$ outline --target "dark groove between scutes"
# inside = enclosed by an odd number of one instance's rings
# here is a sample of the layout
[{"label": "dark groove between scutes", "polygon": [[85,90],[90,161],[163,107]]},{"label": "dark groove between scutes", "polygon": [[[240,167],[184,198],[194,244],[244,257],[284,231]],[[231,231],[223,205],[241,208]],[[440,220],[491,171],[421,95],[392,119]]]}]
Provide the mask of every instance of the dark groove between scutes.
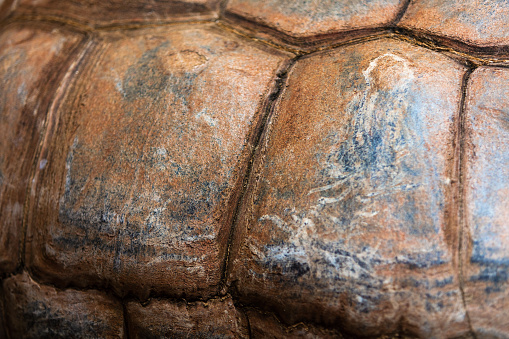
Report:
[{"label": "dark groove between scutes", "polygon": [[457,194],[458,200],[457,222],[458,228],[458,267],[459,287],[467,321],[470,329],[470,333],[474,339],[478,338],[473,328],[470,316],[468,312],[464,289],[463,254],[464,250],[463,245],[463,239],[466,231],[465,228],[467,227],[466,223],[464,207],[465,202],[464,195],[465,182],[464,181],[464,172],[465,140],[466,136],[465,125],[465,120],[466,100],[469,80],[471,75],[475,69],[475,66],[468,69],[463,78],[461,89],[461,96],[459,118],[457,130],[458,136],[458,155],[459,159],[455,159],[458,161],[458,190]]},{"label": "dark groove between scutes", "polygon": [[[407,2],[394,22],[386,26],[370,29],[361,29],[301,38],[287,35],[268,26],[227,12],[221,14],[219,19],[209,19],[182,21],[170,21],[131,23],[118,23],[92,26],[85,23],[56,16],[15,16],[11,15],[0,23],[0,30],[5,26],[15,22],[22,23],[30,22],[34,23],[43,22],[72,27],[83,32],[101,32],[125,30],[134,30],[155,27],[163,27],[190,24],[216,23],[219,27],[275,48],[293,53],[298,55],[311,54],[319,51],[333,49],[353,41],[360,41],[367,39],[379,38],[384,35],[395,35],[408,42],[437,52],[454,54],[477,65],[509,64],[509,46],[491,46],[479,47],[448,37],[435,35],[429,32],[395,26],[399,16],[403,16],[411,1]],[[241,32],[234,27],[245,28],[246,25],[254,25],[258,28],[265,30],[277,40],[283,43],[262,38],[258,38],[248,32]],[[230,19],[234,21],[235,25],[229,24]]]},{"label": "dark groove between scutes", "polygon": [[[220,4],[222,12],[218,20],[166,21],[154,23],[149,22],[136,24],[115,24],[92,27],[77,21],[69,20],[60,17],[42,16],[27,16],[13,17],[12,14],[0,24],[0,30],[13,23],[48,23],[58,26],[66,26],[80,31],[88,35],[92,32],[142,29],[152,27],[159,27],[192,24],[199,24],[215,22],[220,29],[226,30],[274,48],[300,55],[309,55],[319,51],[328,50],[351,44],[388,37],[392,37],[442,54],[453,54],[471,66],[463,78],[458,129],[459,150],[458,219],[459,230],[458,241],[459,269],[459,285],[467,319],[472,337],[477,338],[471,324],[470,317],[467,311],[464,290],[462,254],[464,250],[462,242],[465,233],[464,196],[464,164],[465,131],[464,127],[466,96],[469,77],[476,66],[496,64],[501,67],[509,67],[509,59],[498,59],[497,55],[509,54],[509,46],[500,46],[476,47],[461,41],[420,31],[395,26],[404,15],[412,0],[407,0],[390,28],[384,27],[364,32],[367,34],[344,40],[345,32],[324,36],[321,42],[315,43],[315,47],[310,49],[314,45],[307,39],[298,39],[288,36],[287,43],[291,46],[286,46],[241,32],[224,22],[224,2]],[[230,248],[234,233],[234,228],[252,169],[255,152],[265,130],[269,115],[274,103],[281,93],[288,71],[299,58],[297,55],[292,61],[277,77],[274,90],[268,96],[269,103],[262,119],[261,127],[257,132],[255,143],[243,181],[241,194],[236,205],[227,246]],[[130,299],[142,303],[137,297],[129,295],[120,298],[109,286],[90,286],[83,288],[70,286],[63,288],[47,283],[40,285],[50,286],[60,290],[72,289],[81,291],[100,290],[121,301],[123,308],[125,335],[129,339],[126,304]],[[186,303],[203,302],[214,299],[222,298],[221,292],[207,299],[194,298],[190,299],[175,298],[165,295],[151,294],[146,302],[152,299],[162,299],[171,302],[185,301]],[[24,247],[25,241],[23,241],[20,267],[14,272],[2,276],[1,284],[8,277],[20,274],[24,268]],[[227,251],[219,291],[226,286],[227,269],[230,258]],[[236,305],[245,315],[249,325],[249,319],[245,310],[246,306]],[[25,217],[23,223],[23,228],[27,227]],[[316,46],[325,41],[326,46]],[[88,39],[84,39],[80,45],[81,47]],[[232,299],[236,302],[236,296],[232,294]],[[38,159],[40,148],[35,158]],[[252,336],[250,327],[248,333]],[[357,30],[347,33],[360,32]],[[222,292],[223,296],[229,292]],[[24,230],[23,240],[26,234]],[[36,279],[32,277],[34,281],[38,283]]]},{"label": "dark groove between scutes", "polygon": [[125,300],[121,300],[123,316],[124,337],[124,338],[128,339],[132,338],[131,337],[129,333],[129,327],[127,307],[127,303]]},{"label": "dark groove between scutes", "polygon": [[405,2],[402,6],[401,10],[399,12],[396,16],[396,17],[393,21],[392,25],[394,26],[398,24],[399,22],[403,17],[407,11],[408,8],[411,2],[411,0],[405,0]]},{"label": "dark groove between scutes", "polygon": [[287,79],[288,73],[299,57],[297,56],[285,64],[276,76],[274,86],[272,90],[266,97],[266,102],[260,106],[266,111],[261,112],[262,116],[260,124],[255,132],[256,134],[253,143],[251,152],[246,170],[243,178],[241,192],[237,201],[233,217],[230,226],[230,231],[228,239],[226,253],[223,264],[223,270],[219,284],[218,293],[220,294],[225,290],[229,264],[231,259],[230,253],[235,232],[235,227],[237,223],[239,213],[244,200],[252,170],[257,150],[263,135],[266,133],[267,123],[272,112],[275,108],[275,103],[281,94]]}]

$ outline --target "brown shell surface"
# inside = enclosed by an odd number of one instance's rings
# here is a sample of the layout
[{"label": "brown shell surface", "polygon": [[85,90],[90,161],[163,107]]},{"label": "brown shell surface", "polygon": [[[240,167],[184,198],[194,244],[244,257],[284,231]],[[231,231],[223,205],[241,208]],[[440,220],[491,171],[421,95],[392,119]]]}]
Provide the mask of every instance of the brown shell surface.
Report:
[{"label": "brown shell surface", "polygon": [[330,1],[284,0],[159,0],[106,1],[0,0],[0,338],[509,338],[509,39],[507,1],[365,0]]}]

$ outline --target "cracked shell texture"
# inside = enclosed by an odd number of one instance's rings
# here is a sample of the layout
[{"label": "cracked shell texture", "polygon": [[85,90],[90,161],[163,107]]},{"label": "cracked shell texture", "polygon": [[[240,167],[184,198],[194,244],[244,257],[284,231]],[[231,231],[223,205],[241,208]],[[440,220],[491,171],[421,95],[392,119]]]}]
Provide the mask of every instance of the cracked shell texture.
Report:
[{"label": "cracked shell texture", "polygon": [[468,44],[480,47],[484,47],[508,45],[509,41],[509,28],[507,22],[509,15],[509,2],[505,0],[456,0],[452,1],[432,0],[419,0],[412,1],[399,24],[402,27],[424,31],[437,35],[459,40]]},{"label": "cracked shell texture", "polygon": [[383,39],[324,52],[299,60],[288,75],[288,81],[269,123],[267,133],[254,165],[254,172],[239,217],[229,281],[239,291],[241,300],[276,309],[280,317],[288,324],[306,321],[341,327],[354,334],[372,336],[400,330],[424,337],[462,335],[468,331],[458,280],[457,261],[457,228],[449,225],[447,214],[452,207],[450,200],[454,131],[458,115],[464,67],[437,53],[396,40]]},{"label": "cracked shell texture", "polygon": [[9,328],[10,338],[122,338],[124,333],[123,314],[122,304],[104,293],[92,290],[87,291],[65,290],[58,290],[52,287],[37,284],[27,274],[25,273],[4,280],[3,285],[5,296],[6,317]]},{"label": "cracked shell texture", "polygon": [[2,86],[0,98],[0,272],[10,272],[14,270],[18,262],[24,203],[31,170],[40,135],[43,130],[50,97],[60,76],[64,71],[62,65],[77,43],[79,36],[56,29],[35,28],[19,26],[10,26],[0,34],[0,79]]},{"label": "cracked shell texture", "polygon": [[150,23],[217,18],[218,0],[159,0],[155,1],[145,0],[100,0],[63,1],[55,0],[20,0],[14,15],[19,16],[39,16],[73,20],[93,26],[101,26],[125,24]]},{"label": "cracked shell texture", "polygon": [[464,264],[465,298],[474,329],[480,337],[509,338],[509,320],[507,313],[509,306],[509,173],[509,70],[505,69],[482,67],[473,72],[469,81],[466,103],[466,122],[467,140],[465,162],[465,219],[466,223]]},{"label": "cracked shell texture", "polygon": [[230,0],[226,8],[227,12],[257,22],[294,37],[304,37],[342,32],[357,29],[374,28],[383,26],[392,22],[403,7],[404,0],[381,0],[367,1],[357,0],[335,1],[330,0],[322,1],[294,0]]},{"label": "cracked shell texture", "polygon": [[72,283],[79,286],[110,285],[119,295],[131,292],[144,299],[151,291],[176,296],[205,297],[216,293],[221,274],[232,216],[251,146],[253,132],[259,121],[259,107],[273,85],[273,78],[286,57],[260,49],[254,44],[223,32],[208,24],[201,24],[117,33],[107,37],[92,51],[89,61],[58,113],[60,120],[57,130],[42,149],[48,165],[36,173],[38,187],[28,232],[27,263],[42,280],[60,284]]},{"label": "cracked shell texture", "polygon": [[188,303],[184,301],[178,302],[159,300],[152,300],[149,305],[143,306],[137,302],[129,302],[126,307],[129,326],[129,335],[133,338],[249,338],[245,316],[234,307],[233,300],[229,297],[222,299],[212,299],[206,302],[201,301]]},{"label": "cracked shell texture", "polygon": [[337,339],[342,339],[343,337],[340,332],[333,329],[318,328],[312,325],[300,323],[289,327],[283,326],[279,320],[269,313],[263,313],[253,309],[247,308],[245,312],[249,320],[249,326],[252,339],[253,338],[265,338],[269,339],[290,338]]}]

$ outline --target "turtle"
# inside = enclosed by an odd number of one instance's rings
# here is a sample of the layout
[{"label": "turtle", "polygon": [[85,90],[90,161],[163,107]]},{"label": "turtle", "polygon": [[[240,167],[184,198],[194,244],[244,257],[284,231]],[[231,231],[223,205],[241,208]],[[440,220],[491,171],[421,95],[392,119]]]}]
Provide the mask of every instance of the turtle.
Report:
[{"label": "turtle", "polygon": [[298,0],[158,0],[107,1],[2,0],[0,10],[0,338],[290,338],[509,338],[509,27],[508,1],[371,0],[320,1]]}]

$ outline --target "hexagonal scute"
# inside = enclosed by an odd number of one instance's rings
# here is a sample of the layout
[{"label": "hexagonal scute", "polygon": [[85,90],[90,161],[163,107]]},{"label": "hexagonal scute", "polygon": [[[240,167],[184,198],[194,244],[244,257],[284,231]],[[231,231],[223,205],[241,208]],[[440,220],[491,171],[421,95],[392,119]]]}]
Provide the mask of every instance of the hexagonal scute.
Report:
[{"label": "hexagonal scute", "polygon": [[174,296],[206,297],[217,293],[233,214],[262,114],[264,101],[272,90],[278,69],[286,64],[286,56],[223,32],[211,24],[155,28],[108,35],[90,53],[89,61],[59,109],[58,127],[43,146],[41,157],[48,164],[36,173],[35,181],[37,185],[27,237],[27,264],[41,280],[63,285],[70,283],[80,286],[110,285],[120,294],[131,292],[144,299],[151,291]]},{"label": "hexagonal scute", "polygon": [[463,265],[465,298],[474,330],[482,337],[509,337],[509,318],[506,313],[509,308],[509,173],[509,69],[482,67],[473,72],[469,81],[466,103],[466,121],[465,174],[464,184],[465,194],[465,219]]},{"label": "hexagonal scute", "polygon": [[321,1],[321,2],[302,0],[230,0],[227,4],[226,11],[227,15],[233,15],[262,24],[292,37],[310,37],[360,29],[377,28],[388,25],[395,20],[399,12],[403,9],[405,1],[401,0],[377,0],[368,2],[359,0],[335,1]]},{"label": "hexagonal scute", "polygon": [[465,43],[480,47],[490,47],[505,46],[509,45],[509,27],[507,24],[507,19],[509,15],[509,3],[505,0],[492,0],[488,1],[468,0],[456,0],[452,1],[432,0],[419,0],[412,1],[399,24],[399,26],[411,29],[415,29],[436,35],[459,40]]},{"label": "hexagonal scute", "polygon": [[87,291],[65,290],[58,290],[52,287],[37,284],[25,273],[6,279],[3,283],[3,288],[5,295],[5,310],[10,338],[122,338],[124,334],[123,308],[121,302],[112,298],[104,293],[92,290]]},{"label": "hexagonal scute", "polygon": [[19,0],[14,16],[32,16],[63,20],[72,20],[92,26],[102,26],[128,24],[149,24],[174,21],[196,20],[211,19],[216,18],[219,2],[218,0],[160,0],[156,1],[144,0],[132,0],[128,1],[116,0],[92,0],[70,1],[48,0]]},{"label": "hexagonal scute", "polygon": [[458,280],[458,228],[454,213],[455,168],[453,157],[465,68],[451,59],[437,53],[396,40],[384,39],[322,52],[299,60],[289,73],[288,80],[274,114],[270,119],[266,135],[253,166],[253,174],[239,215],[229,271],[229,283],[238,291],[241,301],[276,309],[280,317],[288,324],[305,321],[341,328],[356,335],[373,336],[398,330],[424,337],[462,335],[469,331]]},{"label": "hexagonal scute", "polygon": [[131,338],[249,338],[248,324],[244,315],[235,308],[230,296],[223,299],[212,299],[205,302],[200,301],[188,303],[184,301],[176,302],[161,300],[153,300],[146,306],[134,301],[128,302],[126,308],[129,327],[129,334]]},{"label": "hexagonal scute", "polygon": [[49,102],[65,70],[64,66],[69,55],[73,55],[81,36],[64,30],[51,29],[43,25],[38,28],[10,25],[0,35],[0,80],[2,84],[0,100],[0,272],[12,272],[18,263],[25,199],[35,155],[45,124]]}]

